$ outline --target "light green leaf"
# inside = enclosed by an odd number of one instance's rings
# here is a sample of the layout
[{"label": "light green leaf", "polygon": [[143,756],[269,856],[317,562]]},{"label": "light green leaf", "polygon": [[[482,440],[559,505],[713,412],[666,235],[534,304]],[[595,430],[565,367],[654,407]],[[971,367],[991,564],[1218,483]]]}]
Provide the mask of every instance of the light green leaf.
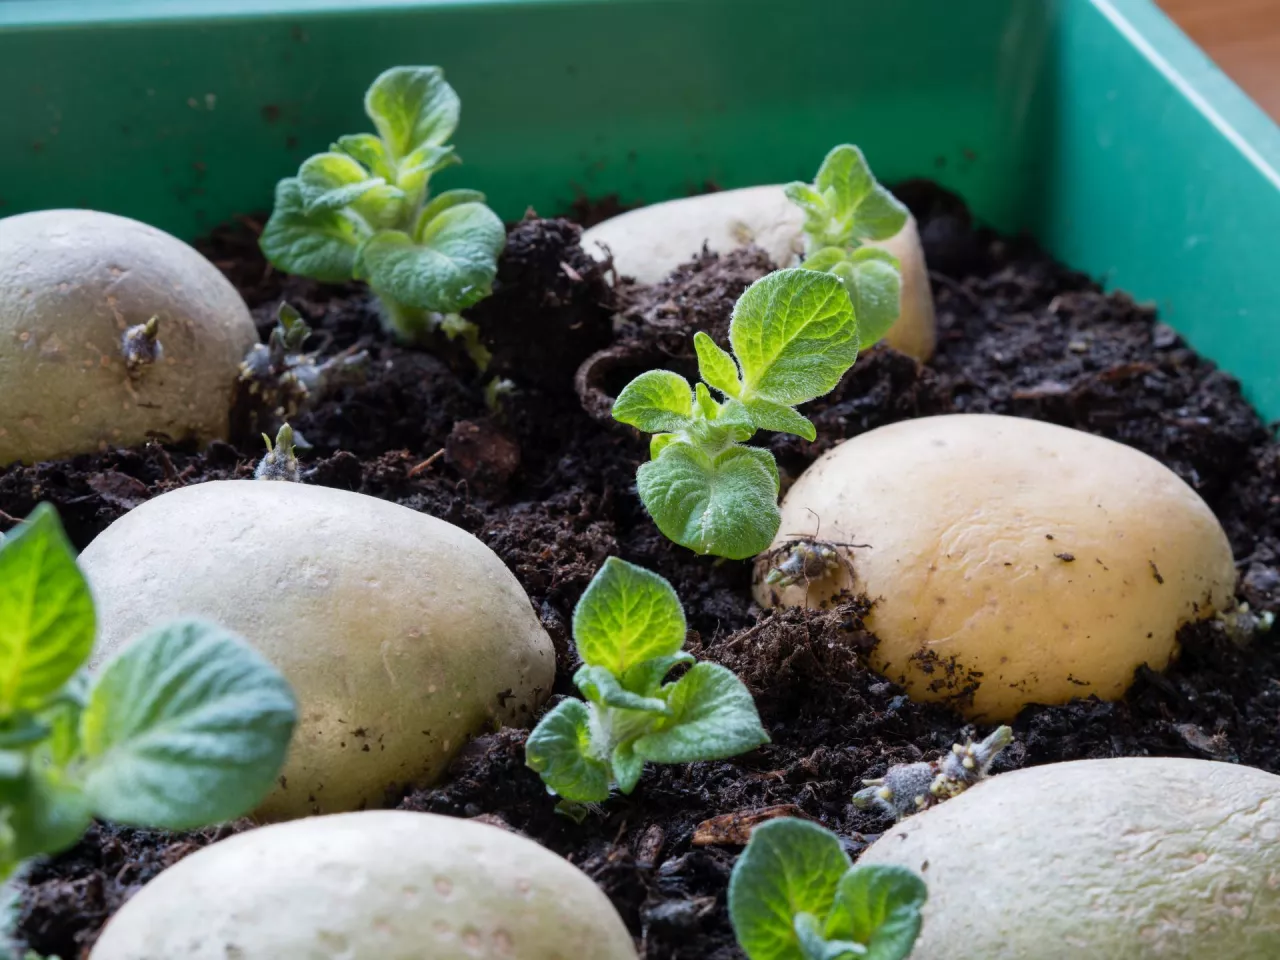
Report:
[{"label": "light green leaf", "polygon": [[634,789],[642,773],[645,759],[635,752],[632,742],[627,741],[619,744],[614,750],[612,756],[612,766],[615,782],[620,792],[624,794],[630,794]]},{"label": "light green leaf", "polygon": [[856,359],[859,347],[858,332],[849,295],[839,280],[830,274],[797,268],[773,272],[750,285],[734,306],[729,336],[744,375],[743,402],[758,396],[790,407],[821,396],[833,389]]},{"label": "light green leaf", "polygon": [[284,760],[296,718],[295,702],[286,680],[262,655],[232,633],[200,621],[182,620],[155,629],[134,640],[100,670],[81,720],[81,745],[86,760],[83,786],[96,814],[123,823],[186,830],[237,817],[251,811],[272,787]]},{"label": "light green leaf", "polygon": [[370,177],[367,171],[356,161],[345,154],[332,152],[319,154],[308,158],[301,166],[297,177],[304,200],[305,211],[309,213],[325,210],[337,210],[352,203],[365,193],[386,183],[380,178]]},{"label": "light green leaf", "polygon": [[733,672],[718,664],[703,662],[694,665],[670,690],[666,700],[672,715],[660,731],[642,736],[635,741],[635,752],[651,761],[665,763],[685,763],[726,758],[747,752],[770,741],[761,724],[754,701],[746,687]]},{"label": "light green leaf", "polygon": [[805,960],[851,960],[866,955],[866,947],[847,941],[831,941],[823,937],[821,921],[811,913],[801,912],[794,919],[794,927],[799,945]]},{"label": "light green leaf", "polygon": [[621,676],[633,665],[655,658],[674,654],[684,645],[686,631],[685,616],[678,597],[669,583],[657,574],[614,557],[609,557],[589,585],[573,611],[573,634],[578,652],[584,663],[603,667],[616,676]]},{"label": "light green leaf", "polygon": [[90,687],[88,672],[83,670],[76,674],[42,710],[39,717],[49,726],[49,737],[41,747],[39,755],[58,768],[65,767],[79,752],[79,722],[81,714],[87,704]]},{"label": "light green leaf", "polygon": [[396,179],[396,185],[415,198],[420,199],[427,187],[430,177],[443,168],[461,163],[461,159],[456,155],[454,146],[423,145],[412,152],[401,162]]},{"label": "light green leaf", "polygon": [[797,435],[810,442],[816,440],[816,430],[812,422],[789,406],[771,401],[761,397],[751,398],[745,405],[754,425],[757,429],[781,432]]},{"label": "light green leaf", "polygon": [[460,112],[460,101],[452,87],[445,81],[443,71],[436,66],[423,67],[395,67],[384,72],[376,79],[366,94],[365,101],[366,112],[375,125],[393,160],[398,160],[422,145],[440,145],[449,140],[457,126]]},{"label": "light green leaf", "polygon": [[0,810],[7,813],[7,825],[12,834],[9,844],[0,845],[0,860],[21,861],[37,855],[60,852],[76,843],[92,820],[91,811],[83,794],[75,784],[33,768],[16,779],[0,779]]},{"label": "light green leaf", "polygon": [[610,795],[610,765],[591,754],[590,707],[581,701],[568,699],[546,714],[530,734],[526,742],[526,765],[538,773],[549,790],[567,800],[579,803],[603,802]]},{"label": "light green leaf", "polygon": [[39,504],[25,522],[0,542],[0,719],[25,708],[34,708],[70,680],[87,658],[92,648],[96,625],[92,597],[54,509],[47,504]]},{"label": "light green leaf", "polygon": [[640,662],[627,669],[621,680],[623,688],[645,697],[655,696],[666,677],[676,665],[693,663],[695,659],[691,654],[682,651]]},{"label": "light green leaf", "polygon": [[866,945],[868,960],[901,960],[909,956],[922,925],[921,911],[927,899],[927,888],[923,879],[910,870],[896,866],[869,865],[853,867],[841,880],[838,886],[834,906],[826,925],[826,937],[846,939]]},{"label": "light green leaf", "polygon": [[897,235],[904,227],[910,214],[906,207],[886,188],[877,184],[858,206],[853,223],[853,233],[858,239],[877,241],[887,240]]},{"label": "light green leaf", "polygon": [[345,153],[365,167],[375,176],[380,177],[389,182],[394,178],[395,171],[381,139],[374,135],[365,133],[343,136],[331,147],[332,151]]},{"label": "light green leaf", "polygon": [[741,383],[738,368],[732,356],[717,345],[707,333],[700,331],[694,335],[694,343],[698,358],[700,375],[707,384],[729,397],[738,397],[741,387]]},{"label": "light green leaf", "polygon": [[612,413],[614,419],[649,433],[677,432],[689,428],[693,414],[693,392],[688,382],[678,374],[664,370],[653,370],[641,374],[625,386],[614,403]]},{"label": "light green leaf", "polygon": [[905,207],[888,191],[877,183],[860,149],[853,145],[845,144],[833,148],[824,160],[815,180],[815,188],[826,200],[837,228],[829,229],[827,240],[831,245],[846,246],[859,239],[882,240],[892,237],[902,229],[909,215]]},{"label": "light green leaf", "polygon": [[815,824],[798,819],[784,818],[767,822],[753,829],[748,845],[733,869],[729,884],[728,901],[730,917],[738,942],[750,960],[806,960],[796,934],[795,917],[804,912],[823,919],[830,913],[841,878],[851,865],[836,835]]},{"label": "light green leaf", "polygon": [[732,559],[747,559],[768,548],[782,520],[776,501],[778,482],[775,464],[771,473],[772,458],[768,451],[746,447],[732,447],[713,458],[687,442],[666,445],[655,459],[639,467],[636,483],[643,503],[662,533],[669,539],[700,554],[712,554]]},{"label": "light green leaf", "polygon": [[498,257],[505,243],[505,231],[501,221],[486,206],[476,203],[465,203],[444,210],[428,224],[419,243],[403,232],[387,230],[375,234],[360,249],[356,265],[356,277],[367,280],[374,291],[409,307],[441,313],[456,313],[489,295],[496,274]]},{"label": "light green leaf", "polygon": [[263,253],[276,268],[286,273],[308,277],[325,282],[342,282],[352,278],[356,252],[365,232],[360,225],[340,211],[322,210],[307,212],[302,186],[296,178],[286,178],[277,185],[274,209],[259,241]]},{"label": "light green leaf", "polygon": [[835,272],[837,268],[848,263],[851,250],[845,247],[832,247],[821,248],[808,257],[800,264],[801,268],[823,272]]},{"label": "light green leaf", "polygon": [[484,203],[486,199],[485,194],[479,191],[467,189],[456,189],[442,192],[431,199],[422,209],[414,226],[412,236],[420,239],[427,225],[439,214],[452,207],[467,203]]},{"label": "light green leaf", "polygon": [[601,706],[646,712],[665,716],[670,713],[666,701],[659,697],[645,696],[626,689],[608,669],[602,666],[584,665],[574,675],[573,682],[588,700]]},{"label": "light green leaf", "polygon": [[839,273],[853,302],[861,349],[879,341],[888,332],[900,314],[902,279],[898,259],[887,251],[873,247],[861,247],[851,252],[848,262],[848,278]]}]

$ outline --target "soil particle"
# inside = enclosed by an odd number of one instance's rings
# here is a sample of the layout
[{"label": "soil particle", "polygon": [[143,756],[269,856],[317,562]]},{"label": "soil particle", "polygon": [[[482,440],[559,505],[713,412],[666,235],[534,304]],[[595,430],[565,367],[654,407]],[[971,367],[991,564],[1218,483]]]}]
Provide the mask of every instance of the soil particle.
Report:
[{"label": "soil particle", "polygon": [[[759,250],[699,256],[656,287],[604,283],[605,272],[579,250],[577,229],[563,221],[527,220],[513,227],[492,299],[472,312],[515,385],[495,414],[485,402],[485,379],[446,350],[439,358],[392,342],[382,334],[375,305],[358,285],[325,286],[273,272],[256,250],[260,220],[246,219],[216,231],[202,248],[243,292],[264,334],[284,297],[316,328],[323,357],[356,346],[372,356],[369,382],[345,387],[293,423],[312,448],[302,453],[303,480],[378,496],[445,519],[479,536],[515,572],[557,646],[557,696],[572,693],[572,607],[605,557],[616,554],[670,579],[687,608],[692,653],[736,670],[755,696],[772,744],[728,761],[647,769],[633,795],[613,797],[579,824],[561,815],[523,759],[524,731],[500,729],[467,745],[442,783],[398,797],[400,806],[489,821],[532,837],[577,864],[611,896],[647,960],[742,960],[728,925],[724,893],[735,857],[741,837],[744,824],[786,810],[838,830],[853,855],[890,824],[850,803],[854,790],[895,763],[932,759],[974,731],[946,707],[918,705],[867,667],[866,603],[853,597],[820,612],[762,612],[751,603],[751,565],[697,557],[663,539],[634,495],[634,471],[647,455],[647,439],[607,418],[608,402],[632,375],[657,365],[695,376],[691,334],[701,328],[724,344],[733,301],[772,266]],[[899,190],[918,218],[931,270],[940,330],[938,354],[927,366],[880,346],[865,354],[834,392],[804,408],[819,432],[816,443],[763,435],[789,479],[841,440],[902,419],[948,412],[994,412],[1046,420],[1118,439],[1166,463],[1198,491],[1223,521],[1243,573],[1240,596],[1259,612],[1280,607],[1280,450],[1233,380],[1196,355],[1152,310],[1056,264],[1028,241],[976,228],[958,199],[914,182]],[[1088,757],[1159,755],[1206,757],[1280,770],[1280,642],[1269,632],[1242,646],[1220,620],[1184,628],[1182,658],[1163,675],[1142,668],[1126,700],[1027,708],[995,770]],[[204,449],[158,444],[0,471],[0,531],[45,499],[57,505],[78,547],[145,499],[189,483],[248,477],[261,451],[257,437],[239,436]],[[18,932],[37,951],[83,958],[106,917],[162,866],[219,836],[95,827],[74,849],[34,867],[23,890]],[[937,664],[938,680],[960,695],[972,680]],[[580,369],[575,394],[572,367],[590,353],[596,360]]]}]

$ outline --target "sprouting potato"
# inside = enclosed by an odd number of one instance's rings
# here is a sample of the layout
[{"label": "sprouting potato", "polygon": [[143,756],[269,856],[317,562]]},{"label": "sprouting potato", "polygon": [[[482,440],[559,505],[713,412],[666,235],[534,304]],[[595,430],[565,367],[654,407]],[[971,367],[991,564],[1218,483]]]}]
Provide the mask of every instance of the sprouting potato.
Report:
[{"label": "sprouting potato", "polygon": [[269,826],[231,837],[191,855],[153,879],[114,916],[91,953],[92,960],[374,960],[478,958],[496,960],[636,960],[631,936],[604,893],[577,868],[534,842],[494,825],[424,813],[378,811],[334,815]]},{"label": "sprouting potato", "polygon": [[258,812],[268,820],[380,806],[393,786],[432,781],[470,737],[500,724],[527,724],[550,691],[555,671],[553,647],[517,580],[490,549],[460,528],[393,503],[351,492],[296,483],[245,480],[208,482],[168,492],[132,510],[97,537],[79,558],[98,604],[99,635],[92,663],[98,663],[149,624],[182,614],[202,617],[239,632],[285,674],[299,702],[299,718],[280,783]]},{"label": "sprouting potato", "polygon": [[231,283],[198,252],[165,232],[130,219],[88,210],[51,210],[0,219],[0,466],[16,461],[32,462],[96,451],[111,445],[137,445],[154,436],[176,440],[226,439],[239,363],[258,338],[250,313]]},{"label": "sprouting potato", "polygon": [[875,667],[919,700],[951,700],[969,716],[991,722],[1010,719],[1027,703],[1063,703],[1077,696],[1122,697],[1140,664],[1162,670],[1175,654],[1178,627],[1227,607],[1233,600],[1235,572],[1230,545],[1216,517],[1194,491],[1163,465],[1137,450],[1093,435],[1027,419],[971,414],[916,419],[881,428],[842,443],[812,464],[789,490],[782,503],[782,522],[771,549],[757,560],[755,596],[762,605],[823,606],[840,590],[866,594],[874,603],[866,625],[880,640],[871,656]]}]

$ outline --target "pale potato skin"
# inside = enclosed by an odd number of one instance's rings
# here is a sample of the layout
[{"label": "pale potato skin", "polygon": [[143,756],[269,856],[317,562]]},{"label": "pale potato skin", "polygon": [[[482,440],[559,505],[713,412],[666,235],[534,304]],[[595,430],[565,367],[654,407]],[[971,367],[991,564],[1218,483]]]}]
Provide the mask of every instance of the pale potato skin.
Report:
[{"label": "pale potato skin", "polygon": [[[1178,627],[1231,605],[1236,578],[1231,549],[1219,522],[1195,492],[1159,462],[1128,446],[1067,428],[1020,418],[968,414],[922,418],[879,428],[838,445],[812,464],[785,495],[775,550],[757,560],[755,596],[762,605],[823,606],[840,588],[866,594],[874,603],[866,625],[880,639],[872,654],[872,665],[919,700],[951,699],[970,717],[991,722],[1010,719],[1027,703],[1061,704],[1075,697],[1120,698],[1141,664],[1162,670],[1174,655]],[[813,535],[838,546],[845,559],[829,577],[780,589],[765,582],[767,568],[784,560],[783,545]],[[919,657],[937,658],[930,669]],[[972,699],[960,695],[975,683]]]},{"label": "pale potato skin", "polygon": [[468,738],[500,725],[527,725],[553,685],[555,653],[520,584],[497,556],[473,536],[455,526],[396,504],[352,492],[295,483],[245,480],[208,482],[168,492],[132,510],[101,533],[79,557],[96,599],[100,631],[91,664],[96,665],[150,625],[181,615],[199,615],[241,633],[285,674],[299,700],[299,720],[279,785],[257,813],[272,820],[381,806],[391,786],[433,781]]},{"label": "pale potato skin", "polygon": [[[780,268],[798,265],[803,253],[803,211],[784,196],[783,185],[767,185],[713,193],[646,206],[611,218],[583,232],[582,248],[601,260],[611,252],[618,272],[646,283],[656,283],[707,245],[712,252],[724,253],[751,243],[763,249]],[[886,249],[900,260],[903,279],[901,314],[882,341],[924,362],[932,356],[936,342],[934,304],[916,222],[910,217],[904,229],[888,241],[868,244]]]},{"label": "pale potato skin", "polygon": [[424,813],[377,811],[326,816],[261,828],[223,840],[184,859],[152,880],[113,917],[91,954],[91,960],[473,960],[636,960],[631,938],[609,900],[590,879],[566,861],[533,842],[497,826]]},{"label": "pale potato skin", "polygon": [[[0,219],[0,466],[16,461],[32,462],[145,442],[152,434],[173,439],[226,439],[239,362],[258,338],[250,313],[232,284],[198,252],[167,233],[131,219],[88,210],[51,210]],[[144,323],[158,316],[163,358],[130,376],[122,352],[122,336],[128,327]]]},{"label": "pale potato skin", "polygon": [[1272,960],[1280,955],[1280,777],[1253,768],[1200,760],[1168,758],[1121,758],[1053,764],[999,775],[944,803],[896,824],[862,855],[859,864],[892,864],[918,871],[929,885],[922,932],[911,960],[1202,960]]}]

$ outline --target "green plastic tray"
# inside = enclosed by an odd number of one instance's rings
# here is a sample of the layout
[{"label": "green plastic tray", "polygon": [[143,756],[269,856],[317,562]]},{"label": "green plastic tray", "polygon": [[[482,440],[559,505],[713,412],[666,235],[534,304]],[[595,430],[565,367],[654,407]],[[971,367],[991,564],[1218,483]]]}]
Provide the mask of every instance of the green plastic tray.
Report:
[{"label": "green plastic tray", "polygon": [[845,139],[860,143],[883,179],[928,176],[963,194],[980,218],[1002,229],[1028,229],[1065,261],[1160,307],[1164,317],[1204,353],[1238,376],[1265,416],[1280,417],[1280,281],[1274,237],[1280,224],[1280,130],[1147,0],[812,0],[375,0],[0,0],[0,215],[53,206],[87,206],[134,216],[190,238],[233,215],[267,208],[274,182],[339,134],[368,128],[359,104],[364,87],[382,68],[399,63],[440,63],[464,100],[458,145],[467,165],[444,174],[450,184],[482,188],[502,215],[560,211],[577,192],[650,202],[698,190],[709,181],[726,188],[810,176],[829,145]]}]

